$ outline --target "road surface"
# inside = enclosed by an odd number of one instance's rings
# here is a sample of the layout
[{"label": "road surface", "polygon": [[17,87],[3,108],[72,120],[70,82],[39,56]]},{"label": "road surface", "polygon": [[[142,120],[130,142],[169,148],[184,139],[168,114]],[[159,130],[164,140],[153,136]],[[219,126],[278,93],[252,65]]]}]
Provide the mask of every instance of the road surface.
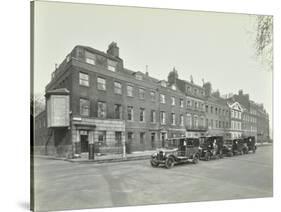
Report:
[{"label": "road surface", "polygon": [[245,198],[272,197],[273,193],[273,167],[272,146],[265,146],[259,148],[255,154],[251,154],[209,161],[201,161],[197,164],[186,164],[174,166],[172,169],[160,168],[152,168],[148,160],[131,161],[127,162],[96,164],[92,163],[84,164],[80,164],[57,160],[43,159],[35,159],[34,167],[35,173],[35,208],[38,210],[55,210],[120,206],[186,202],[230,199]]}]

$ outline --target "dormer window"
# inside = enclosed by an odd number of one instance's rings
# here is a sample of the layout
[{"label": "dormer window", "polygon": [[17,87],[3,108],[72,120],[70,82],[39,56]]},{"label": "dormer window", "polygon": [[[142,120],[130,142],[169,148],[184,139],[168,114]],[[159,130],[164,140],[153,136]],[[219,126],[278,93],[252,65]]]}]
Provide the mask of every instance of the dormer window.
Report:
[{"label": "dormer window", "polygon": [[107,62],[107,66],[108,70],[115,72],[116,70],[117,62],[112,60],[109,60],[108,58]]},{"label": "dormer window", "polygon": [[143,80],[143,76],[141,74],[137,73],[135,76],[137,80]]},{"label": "dormer window", "polygon": [[167,87],[167,83],[165,81],[161,81],[161,83],[160,83],[162,87]]},{"label": "dormer window", "polygon": [[88,63],[92,65],[95,65],[96,63],[96,55],[90,52],[87,52],[86,50],[85,55],[85,59],[86,63]]}]

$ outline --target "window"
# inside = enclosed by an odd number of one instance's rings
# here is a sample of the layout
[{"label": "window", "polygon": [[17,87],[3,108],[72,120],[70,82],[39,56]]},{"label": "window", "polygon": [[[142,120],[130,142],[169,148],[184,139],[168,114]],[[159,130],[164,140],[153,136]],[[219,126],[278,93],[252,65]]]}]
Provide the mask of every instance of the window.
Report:
[{"label": "window", "polygon": [[218,127],[218,120],[215,120],[215,123],[217,129]]},{"label": "window", "polygon": [[143,144],[144,144],[145,134],[145,132],[140,132],[140,143]]},{"label": "window", "polygon": [[172,125],[175,125],[176,123],[175,113],[172,113],[171,115],[171,119]]},{"label": "window", "polygon": [[142,75],[137,73],[135,76],[137,80],[143,80],[143,76]]},{"label": "window", "polygon": [[219,128],[221,128],[221,121],[219,121]]},{"label": "window", "polygon": [[145,109],[144,108],[140,108],[140,122],[144,122],[145,120]]},{"label": "window", "polygon": [[213,113],[213,106],[210,107],[210,112]]},{"label": "window", "polygon": [[187,85],[186,90],[189,94],[190,92],[191,88],[188,86]]},{"label": "window", "polygon": [[171,97],[171,105],[175,105],[175,97]]},{"label": "window", "polygon": [[155,110],[151,110],[150,119],[151,122],[154,123],[156,122],[156,111]]},{"label": "window", "polygon": [[184,124],[184,116],[182,115],[180,115],[180,125],[183,126]]},{"label": "window", "polygon": [[192,126],[192,118],[191,114],[187,114],[187,118],[186,123],[187,121],[187,127],[190,129]]},{"label": "window", "polygon": [[86,63],[88,63],[94,65],[95,65],[96,57],[96,55],[86,51],[85,54],[85,59]]},{"label": "window", "polygon": [[207,118],[206,121],[206,126],[205,124],[206,128],[208,128],[209,124],[209,120]]},{"label": "window", "polygon": [[197,95],[197,89],[194,89],[194,94]]},{"label": "window", "polygon": [[132,142],[133,138],[133,132],[128,132],[127,136],[128,134],[128,141],[129,143]]},{"label": "window", "polygon": [[116,70],[117,62],[112,60],[109,60],[108,58],[107,62],[107,66],[108,70],[115,72]]},{"label": "window", "polygon": [[166,102],[165,99],[165,95],[164,94],[160,94],[160,103],[164,103],[163,104]]},{"label": "window", "polygon": [[218,114],[218,108],[216,106],[215,110],[215,114]]},{"label": "window", "polygon": [[150,94],[151,100],[154,101],[156,100],[156,96],[154,91],[151,91]]},{"label": "window", "polygon": [[90,104],[89,100],[85,99],[82,99],[81,97],[80,102],[80,115],[83,116],[89,116],[89,112]]},{"label": "window", "polygon": [[213,119],[211,119],[211,128],[215,127],[214,126]]},{"label": "window", "polygon": [[106,90],[106,80],[103,78],[98,77],[97,79],[98,89],[101,90]]},{"label": "window", "polygon": [[132,97],[133,97],[133,87],[129,85],[127,85],[127,96]]},{"label": "window", "polygon": [[87,86],[88,88],[89,84],[89,75],[85,73],[80,72],[79,75],[79,84],[85,86]]},{"label": "window", "polygon": [[119,104],[115,104],[114,107],[114,118],[117,119],[121,119],[122,115],[122,106]]},{"label": "window", "polygon": [[128,106],[127,111],[128,115],[128,119],[129,121],[133,121],[133,106]]},{"label": "window", "polygon": [[122,94],[122,84],[118,82],[114,82],[114,93],[117,94]]},{"label": "window", "polygon": [[241,119],[241,112],[238,112],[238,118]]},{"label": "window", "polygon": [[208,105],[205,106],[205,111],[208,112]]},{"label": "window", "polygon": [[101,143],[102,146],[106,145],[106,131],[97,131],[98,137],[98,142]]},{"label": "window", "polygon": [[221,113],[221,108],[219,108],[219,116]]},{"label": "window", "polygon": [[194,116],[194,124],[195,128],[198,128],[198,117],[196,116]]},{"label": "window", "polygon": [[106,118],[106,103],[104,102],[98,102],[98,118]]},{"label": "window", "polygon": [[167,87],[167,85],[165,81],[161,81],[161,83],[160,83],[162,87]]},{"label": "window", "polygon": [[192,104],[191,100],[187,100],[187,107],[191,107],[192,105]]},{"label": "window", "polygon": [[115,134],[115,141],[118,146],[121,146],[122,144],[122,132],[116,131]]},{"label": "window", "polygon": [[154,148],[155,148],[155,143],[156,133],[151,133],[151,147]]},{"label": "window", "polygon": [[161,111],[160,114],[160,118],[161,124],[166,124],[166,113],[163,111]]},{"label": "window", "polygon": [[200,117],[199,127],[204,127],[204,118],[202,117]]},{"label": "window", "polygon": [[145,90],[140,88],[139,91],[139,97],[140,99],[144,99],[145,97]]},{"label": "window", "polygon": [[199,108],[198,107],[198,103],[196,101],[195,103],[195,109]]},{"label": "window", "polygon": [[180,99],[180,107],[183,108],[184,106],[184,100],[182,99]]}]

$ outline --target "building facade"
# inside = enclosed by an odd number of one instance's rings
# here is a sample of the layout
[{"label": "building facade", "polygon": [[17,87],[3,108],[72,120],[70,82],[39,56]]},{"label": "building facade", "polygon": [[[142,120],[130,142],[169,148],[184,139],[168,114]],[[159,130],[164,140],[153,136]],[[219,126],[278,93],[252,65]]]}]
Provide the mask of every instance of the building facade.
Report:
[{"label": "building facade", "polygon": [[[119,54],[119,47],[114,42],[109,45],[107,52],[103,52],[87,46],[77,46],[67,55],[65,59],[52,74],[51,80],[45,88],[47,105],[46,111],[35,118],[35,152],[69,157],[89,151],[89,145],[94,144],[98,153],[120,153],[136,151],[150,150],[164,146],[167,138],[184,136],[197,137],[208,135],[219,135],[228,136],[231,130],[237,129],[231,127],[234,120],[240,123],[238,132],[242,134],[241,123],[243,119],[241,113],[238,119],[229,112],[235,110],[238,102],[233,105],[227,99],[223,99],[219,94],[211,91],[211,83],[201,86],[194,84],[192,79],[189,81],[180,79],[175,68],[170,72],[167,81],[156,79],[150,76],[148,72],[133,71],[124,67],[123,61]],[[63,112],[62,103],[55,107],[50,103],[52,99],[63,100],[58,95],[64,95],[68,102],[69,113],[59,113],[67,117],[68,125],[53,125],[49,122],[57,109]],[[265,115],[261,115],[260,126],[256,125],[257,131],[264,136],[269,128],[263,126],[268,120]],[[61,121],[63,117],[53,117],[55,121]],[[262,113],[262,110],[257,110],[257,114]],[[253,109],[249,109],[250,114]]]},{"label": "building facade", "polygon": [[222,98],[220,95],[219,91],[213,92],[212,91],[212,87],[210,82],[208,82],[203,85],[206,93],[205,102],[206,125],[206,126],[208,130],[208,135],[215,136],[222,136],[226,139],[231,137],[230,132],[230,128],[231,124],[230,119],[229,107],[227,103],[226,99]]}]

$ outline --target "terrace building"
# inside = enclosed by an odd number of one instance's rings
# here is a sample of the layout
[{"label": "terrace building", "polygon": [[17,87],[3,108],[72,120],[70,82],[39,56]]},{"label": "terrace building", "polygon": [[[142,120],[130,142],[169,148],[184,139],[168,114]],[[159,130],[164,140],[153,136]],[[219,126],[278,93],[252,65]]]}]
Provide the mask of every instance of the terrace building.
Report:
[{"label": "terrace building", "polygon": [[[136,151],[150,150],[164,146],[167,138],[184,136],[197,137],[208,135],[219,135],[237,137],[242,136],[244,128],[243,121],[250,120],[246,116],[256,117],[256,121],[248,129],[256,129],[255,133],[263,139],[268,138],[269,131],[268,122],[268,115],[262,107],[249,100],[240,102],[243,96],[239,94],[230,100],[222,98],[218,92],[212,92],[211,83],[206,83],[202,86],[197,85],[191,81],[180,79],[175,68],[169,73],[167,81],[156,79],[150,76],[148,72],[133,71],[124,67],[124,63],[119,54],[119,47],[113,41],[108,47],[107,51],[103,52],[87,46],[77,46],[69,53],[61,64],[54,70],[50,81],[45,88],[46,109],[35,118],[34,153],[49,154],[66,157],[72,157],[76,154],[87,153],[91,145],[95,145],[95,151],[101,154],[106,153],[120,153]],[[241,114],[245,111],[245,116]]]}]

